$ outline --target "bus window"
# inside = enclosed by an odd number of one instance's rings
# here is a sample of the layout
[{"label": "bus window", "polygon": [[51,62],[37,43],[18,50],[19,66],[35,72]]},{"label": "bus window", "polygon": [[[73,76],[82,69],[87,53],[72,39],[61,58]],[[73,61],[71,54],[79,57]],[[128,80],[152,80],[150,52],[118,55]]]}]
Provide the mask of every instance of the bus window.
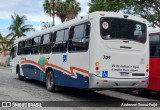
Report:
[{"label": "bus window", "polygon": [[142,23],[135,21],[123,19],[117,18],[106,18],[104,17],[100,19],[100,25],[101,35],[104,40],[115,39],[130,40],[135,41],[141,43],[145,43],[146,41],[147,36],[146,25]]},{"label": "bus window", "polygon": [[65,29],[64,35],[64,39],[65,41],[68,40],[69,34],[68,36],[69,30],[70,29]]},{"label": "bus window", "polygon": [[51,51],[51,34],[46,34],[42,36],[41,39],[40,53],[50,53]]},{"label": "bus window", "polygon": [[25,50],[25,43],[26,42],[22,41],[18,43],[18,53],[16,54],[21,55],[25,53],[24,48]]},{"label": "bus window", "polygon": [[11,50],[11,54],[10,55],[12,59],[16,57],[17,47],[18,46],[14,46]]},{"label": "bus window", "polygon": [[38,54],[39,52],[39,43],[40,45],[39,41],[39,37],[36,37],[32,39],[32,48],[31,53],[34,54]]},{"label": "bus window", "polygon": [[62,47],[63,40],[64,34],[64,30],[59,31],[55,32],[55,35],[56,41],[54,42],[54,46],[52,50],[54,51],[52,52],[61,52],[63,48]]},{"label": "bus window", "polygon": [[68,33],[70,31],[68,29],[65,29],[55,32],[54,36],[55,40],[54,42],[53,40],[52,51],[53,52],[66,52],[67,48]]},{"label": "bus window", "polygon": [[85,26],[85,35],[83,39],[82,40],[82,50],[88,50],[89,45],[89,41],[90,31],[90,23],[86,23]]},{"label": "bus window", "polygon": [[160,35],[150,35],[150,56],[153,57],[159,57],[160,55]]},{"label": "bus window", "polygon": [[90,34],[90,23],[87,23],[85,26],[85,36],[88,36],[89,38]]},{"label": "bus window", "polygon": [[30,54],[31,52],[31,41],[32,43],[31,39],[29,39],[25,41],[25,54]]},{"label": "bus window", "polygon": [[90,24],[86,23],[87,24],[83,24],[75,26],[70,29],[69,40],[68,49],[70,52],[79,51],[84,51],[88,50],[89,40],[90,26]]}]

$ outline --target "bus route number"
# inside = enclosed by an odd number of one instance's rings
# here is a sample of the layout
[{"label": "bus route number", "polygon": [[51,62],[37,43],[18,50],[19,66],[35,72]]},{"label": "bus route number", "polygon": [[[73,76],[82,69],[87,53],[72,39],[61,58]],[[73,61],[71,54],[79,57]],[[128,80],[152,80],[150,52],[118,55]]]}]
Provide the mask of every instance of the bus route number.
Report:
[{"label": "bus route number", "polygon": [[111,56],[104,55],[103,58],[103,60],[110,60],[111,58]]}]

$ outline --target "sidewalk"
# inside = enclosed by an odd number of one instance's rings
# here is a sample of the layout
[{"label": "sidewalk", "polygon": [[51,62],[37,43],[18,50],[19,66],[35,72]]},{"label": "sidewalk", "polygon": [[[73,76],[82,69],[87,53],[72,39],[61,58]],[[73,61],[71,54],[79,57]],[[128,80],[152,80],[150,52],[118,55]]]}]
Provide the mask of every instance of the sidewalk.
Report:
[{"label": "sidewalk", "polygon": [[0,69],[4,69],[11,70],[11,66],[5,66],[7,67],[1,66],[0,65]]}]

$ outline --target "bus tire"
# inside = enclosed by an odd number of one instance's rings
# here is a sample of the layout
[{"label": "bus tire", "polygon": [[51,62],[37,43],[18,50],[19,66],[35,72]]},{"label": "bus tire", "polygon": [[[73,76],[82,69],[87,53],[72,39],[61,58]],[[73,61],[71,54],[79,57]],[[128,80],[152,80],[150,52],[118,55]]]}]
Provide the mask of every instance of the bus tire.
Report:
[{"label": "bus tire", "polygon": [[55,79],[53,74],[51,70],[49,70],[48,72],[47,70],[46,79],[46,86],[47,90],[51,92],[55,91]]},{"label": "bus tire", "polygon": [[19,80],[25,80],[27,78],[25,76],[21,76],[20,73],[20,69],[21,68],[17,67],[17,72],[16,72]]}]

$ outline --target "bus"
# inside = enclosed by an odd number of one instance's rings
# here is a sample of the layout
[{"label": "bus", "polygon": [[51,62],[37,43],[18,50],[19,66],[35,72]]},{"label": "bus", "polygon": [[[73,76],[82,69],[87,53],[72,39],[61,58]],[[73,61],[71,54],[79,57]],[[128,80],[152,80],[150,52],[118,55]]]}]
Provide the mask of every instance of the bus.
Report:
[{"label": "bus", "polygon": [[19,79],[30,78],[37,80],[42,81],[46,83],[46,87],[48,91],[54,91],[57,86],[71,87],[92,90],[117,89],[130,88],[128,89],[147,88],[148,84],[149,70],[149,43],[147,27],[147,20],[134,16],[126,14],[122,14],[111,12],[105,12],[101,11],[99,12],[94,12],[82,17],[68,21],[56,26],[37,32],[33,35],[20,38],[15,40],[11,54],[12,58],[12,73],[17,74]]},{"label": "bus", "polygon": [[147,90],[158,91],[160,91],[160,67],[159,69],[160,61],[160,29],[153,29],[149,32],[150,48],[150,71],[149,84]]}]

